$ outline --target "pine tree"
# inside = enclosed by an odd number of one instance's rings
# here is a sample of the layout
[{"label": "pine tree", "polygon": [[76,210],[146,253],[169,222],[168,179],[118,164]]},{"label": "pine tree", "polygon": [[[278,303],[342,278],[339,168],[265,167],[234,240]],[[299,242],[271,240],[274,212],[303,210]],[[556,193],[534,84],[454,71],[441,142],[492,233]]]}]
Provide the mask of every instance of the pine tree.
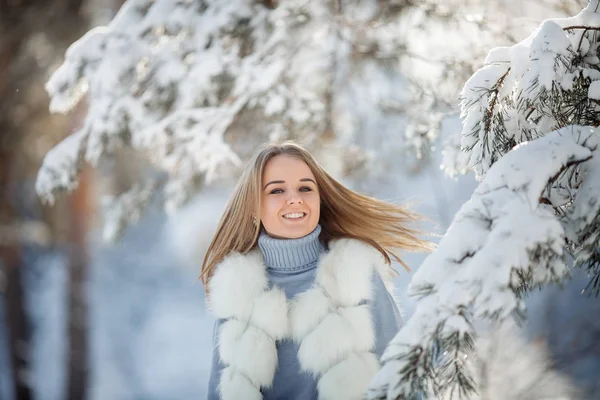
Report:
[{"label": "pine tree", "polygon": [[590,279],[586,292],[598,296],[600,288],[600,132],[597,128],[600,124],[600,1],[590,0],[586,8],[574,17],[546,21],[525,40],[511,47],[497,48],[489,53],[484,66],[467,81],[461,93],[461,113],[463,128],[460,137],[454,140],[455,148],[447,151],[448,164],[459,170],[473,169],[481,181],[470,200],[460,209],[436,251],[426,259],[412,280],[409,290],[418,300],[415,313],[390,344],[383,357],[384,367],[371,386],[370,399],[472,398],[481,384],[476,375],[476,324],[481,320],[500,322],[511,317],[519,319],[524,315],[523,297],[533,288],[568,279],[570,267],[587,269]]}]

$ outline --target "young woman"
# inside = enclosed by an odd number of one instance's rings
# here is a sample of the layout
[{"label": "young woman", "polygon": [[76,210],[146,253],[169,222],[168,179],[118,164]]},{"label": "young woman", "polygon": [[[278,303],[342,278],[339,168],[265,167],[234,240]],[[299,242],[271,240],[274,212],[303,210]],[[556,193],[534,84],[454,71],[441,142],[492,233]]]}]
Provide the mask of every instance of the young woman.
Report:
[{"label": "young woman", "polygon": [[398,308],[388,289],[392,287],[391,257],[407,267],[392,251],[396,249],[413,251],[429,249],[429,243],[418,238],[408,224],[419,220],[416,215],[402,208],[357,193],[343,186],[327,174],[306,150],[290,142],[279,145],[267,145],[253,157],[239,181],[206,254],[201,276],[207,290],[209,306],[217,319],[214,336],[215,344],[208,399],[229,400],[279,399],[294,400],[347,400],[362,399],[368,384],[379,368],[378,360],[386,346],[400,328],[402,321]]}]

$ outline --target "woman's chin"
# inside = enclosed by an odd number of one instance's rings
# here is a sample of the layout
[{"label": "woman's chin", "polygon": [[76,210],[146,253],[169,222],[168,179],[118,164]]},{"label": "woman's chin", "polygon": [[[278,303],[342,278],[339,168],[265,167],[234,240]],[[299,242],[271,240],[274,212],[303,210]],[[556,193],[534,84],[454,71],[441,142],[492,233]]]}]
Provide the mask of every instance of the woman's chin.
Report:
[{"label": "woman's chin", "polygon": [[306,236],[311,233],[315,229],[305,226],[303,227],[299,226],[293,228],[287,227],[284,229],[278,230],[275,232],[266,232],[271,236],[275,238],[286,239],[295,239],[300,238]]}]

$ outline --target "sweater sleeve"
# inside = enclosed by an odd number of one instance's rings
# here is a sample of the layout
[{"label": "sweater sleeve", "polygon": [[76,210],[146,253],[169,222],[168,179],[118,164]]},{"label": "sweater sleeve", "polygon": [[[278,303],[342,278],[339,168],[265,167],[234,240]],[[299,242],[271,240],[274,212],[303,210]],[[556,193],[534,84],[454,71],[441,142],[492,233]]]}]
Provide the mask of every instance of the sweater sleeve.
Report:
[{"label": "sweater sleeve", "polygon": [[391,340],[399,331],[403,324],[403,320],[396,302],[393,297],[387,289],[379,273],[376,270],[373,274],[373,298],[371,304],[372,317],[376,340],[375,347],[375,352],[378,358],[381,357],[385,349]]},{"label": "sweater sleeve", "polygon": [[218,387],[220,380],[221,373],[225,366],[220,359],[218,347],[218,335],[220,327],[223,324],[224,320],[217,320],[214,325],[213,336],[213,346],[212,363],[208,387],[208,400],[219,400],[220,398]]}]

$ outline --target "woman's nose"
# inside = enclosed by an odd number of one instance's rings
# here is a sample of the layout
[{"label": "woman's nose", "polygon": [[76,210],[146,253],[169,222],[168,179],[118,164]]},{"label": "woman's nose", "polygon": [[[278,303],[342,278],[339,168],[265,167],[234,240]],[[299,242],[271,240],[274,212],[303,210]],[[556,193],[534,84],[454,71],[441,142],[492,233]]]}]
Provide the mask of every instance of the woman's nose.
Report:
[{"label": "woman's nose", "polygon": [[300,196],[298,194],[294,193],[290,195],[288,199],[288,204],[302,204],[302,200]]}]

